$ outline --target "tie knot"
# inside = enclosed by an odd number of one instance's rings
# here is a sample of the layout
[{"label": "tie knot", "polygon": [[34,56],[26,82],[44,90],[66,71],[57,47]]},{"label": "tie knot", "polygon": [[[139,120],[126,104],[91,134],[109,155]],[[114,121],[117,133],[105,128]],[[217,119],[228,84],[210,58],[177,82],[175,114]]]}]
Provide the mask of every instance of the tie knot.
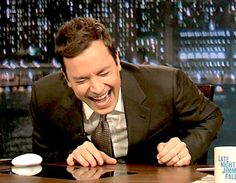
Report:
[{"label": "tie knot", "polygon": [[106,115],[100,115],[100,121],[102,122],[106,121]]}]

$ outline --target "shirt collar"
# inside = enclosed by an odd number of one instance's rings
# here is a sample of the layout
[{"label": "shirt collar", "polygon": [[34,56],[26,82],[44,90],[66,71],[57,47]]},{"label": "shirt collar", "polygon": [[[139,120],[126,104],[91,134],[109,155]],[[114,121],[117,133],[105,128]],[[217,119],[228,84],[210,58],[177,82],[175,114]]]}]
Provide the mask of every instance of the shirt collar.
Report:
[{"label": "shirt collar", "polygon": [[[115,109],[115,111],[122,112],[124,112],[123,100],[121,92],[121,88],[119,91],[119,96]],[[85,102],[82,102],[83,106],[83,110],[86,118],[88,120],[94,112]]]}]

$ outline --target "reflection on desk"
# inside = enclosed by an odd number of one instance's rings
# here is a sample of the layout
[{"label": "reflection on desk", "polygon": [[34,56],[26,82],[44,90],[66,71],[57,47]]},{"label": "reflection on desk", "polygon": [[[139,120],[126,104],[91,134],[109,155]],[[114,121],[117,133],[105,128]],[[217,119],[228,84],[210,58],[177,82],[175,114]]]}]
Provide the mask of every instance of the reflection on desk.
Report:
[{"label": "reflection on desk", "polygon": [[24,182],[31,183],[57,183],[96,182],[102,182],[100,183],[109,182],[125,183],[134,182],[145,182],[170,183],[174,182],[179,183],[191,183],[195,181],[200,180],[204,177],[208,175],[207,173],[197,172],[196,170],[197,166],[175,167],[159,167],[155,165],[133,164],[125,164],[109,165],[94,167],[79,167],[81,166],[70,167],[65,165],[57,164],[42,164],[43,169],[40,173],[34,176],[24,176],[16,175],[11,172],[5,173],[0,173],[0,182],[15,183],[20,183]]}]

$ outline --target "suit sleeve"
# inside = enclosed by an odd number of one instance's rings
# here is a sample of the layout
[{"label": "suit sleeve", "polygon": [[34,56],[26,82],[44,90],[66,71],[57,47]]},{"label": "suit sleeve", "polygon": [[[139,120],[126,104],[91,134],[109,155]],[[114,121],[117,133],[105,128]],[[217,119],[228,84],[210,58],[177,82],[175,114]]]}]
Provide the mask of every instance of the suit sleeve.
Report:
[{"label": "suit sleeve", "polygon": [[223,122],[223,117],[221,112],[218,106],[203,95],[194,83],[181,71],[177,70],[177,78],[174,83],[174,91],[173,91],[175,99],[175,105],[179,121],[179,125],[182,136],[180,136],[185,143],[186,143],[192,157],[192,162],[194,162],[202,156],[208,149],[212,141],[216,138],[221,126]]},{"label": "suit sleeve", "polygon": [[[49,162],[58,161],[65,162],[65,160],[69,152],[70,151],[59,150],[56,148],[56,144],[53,145],[54,138],[53,136],[55,132],[52,130],[50,134],[50,136],[48,132],[51,130],[50,126],[50,122],[45,117],[45,113],[41,111],[40,112],[41,108],[38,107],[37,94],[36,96],[35,86],[33,86],[32,91],[30,105],[30,112],[33,124],[32,145],[32,149],[34,153],[40,154],[43,158],[44,161]],[[47,127],[46,123],[47,124],[49,125]]]},{"label": "suit sleeve", "polygon": [[[70,116],[70,112],[76,110],[74,109],[64,112],[60,107],[56,107],[57,103],[51,100],[55,100],[47,96],[47,92],[45,93],[41,87],[37,88],[37,85],[33,85],[30,104],[30,112],[33,124],[32,145],[33,152],[40,154],[43,158],[44,162],[65,162],[69,154],[79,145],[88,140],[86,136],[83,132],[82,127],[79,122],[75,119],[73,115]],[[65,113],[64,117],[61,117],[61,113]]]}]

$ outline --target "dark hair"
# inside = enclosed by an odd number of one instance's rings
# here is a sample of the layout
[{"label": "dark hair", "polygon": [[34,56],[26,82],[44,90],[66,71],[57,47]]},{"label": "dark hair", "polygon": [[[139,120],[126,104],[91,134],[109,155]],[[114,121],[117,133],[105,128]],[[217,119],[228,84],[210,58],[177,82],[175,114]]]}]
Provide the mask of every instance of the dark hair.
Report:
[{"label": "dark hair", "polygon": [[85,17],[77,17],[67,22],[59,28],[58,32],[55,39],[55,50],[57,57],[58,57],[62,67],[62,68],[65,73],[65,68],[63,60],[63,57],[68,58],[72,58],[78,55],[84,51],[85,49],[89,47],[92,41],[98,40],[102,40],[116,62],[116,50],[113,45],[111,36],[103,24],[99,22],[93,18]]}]

